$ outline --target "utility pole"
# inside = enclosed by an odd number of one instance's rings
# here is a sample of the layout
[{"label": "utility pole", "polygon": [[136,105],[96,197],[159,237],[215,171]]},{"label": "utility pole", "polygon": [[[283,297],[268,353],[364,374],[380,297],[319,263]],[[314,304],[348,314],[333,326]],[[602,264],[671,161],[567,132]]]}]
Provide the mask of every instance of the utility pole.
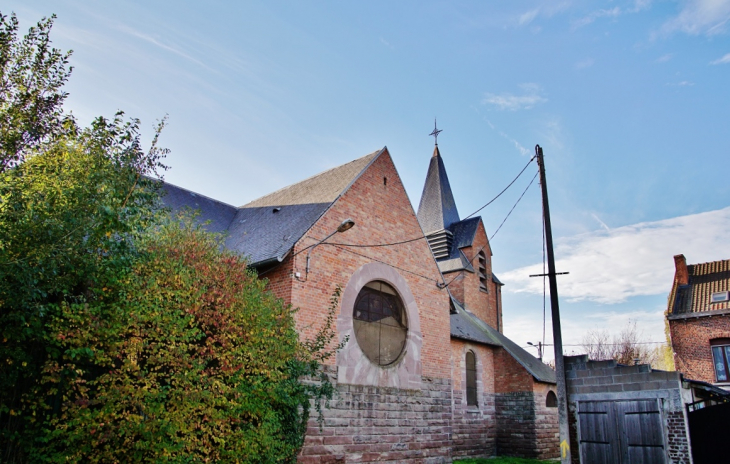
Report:
[{"label": "utility pole", "polygon": [[542,148],[537,144],[535,148],[539,170],[542,193],[544,224],[546,242],[548,266],[548,272],[551,306],[552,326],[554,342],[555,369],[557,385],[558,411],[560,439],[561,464],[571,464],[571,456],[568,418],[567,395],[559,309],[557,285],[549,207],[543,153]]}]

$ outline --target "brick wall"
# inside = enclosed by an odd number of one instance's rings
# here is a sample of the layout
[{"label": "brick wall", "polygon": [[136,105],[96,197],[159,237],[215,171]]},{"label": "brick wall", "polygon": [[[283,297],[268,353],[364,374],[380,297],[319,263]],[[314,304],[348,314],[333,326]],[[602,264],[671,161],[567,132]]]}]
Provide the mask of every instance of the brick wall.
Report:
[{"label": "brick wall", "polygon": [[675,355],[675,368],[684,374],[686,378],[711,383],[717,382],[713,364],[712,352],[710,346],[710,340],[716,338],[730,338],[730,315],[718,315],[710,317],[702,317],[675,319],[669,319],[672,344]]},{"label": "brick wall", "polygon": [[[346,247],[321,244],[311,254],[310,272],[305,283],[290,276],[292,284],[292,306],[299,308],[296,315],[298,331],[305,337],[311,337],[321,326],[332,294],[338,285],[345,288],[356,270],[368,263],[381,262],[393,267],[405,280],[415,298],[423,336],[420,357],[423,375],[443,379],[450,378],[450,339],[449,302],[447,292],[436,285],[442,279],[425,239],[394,246],[369,248]],[[355,244],[380,244],[412,239],[423,235],[415,214],[387,150],[377,158],[294,247],[296,253],[330,234],[344,219],[352,218],[356,224],[350,231],[334,235],[328,242]],[[307,252],[294,256],[292,270],[300,272],[303,279]],[[339,309],[352,312],[351,307]],[[348,343],[357,343],[351,338]]]},{"label": "brick wall", "polygon": [[[453,389],[452,398],[452,432],[453,456],[468,457],[488,457],[495,455],[496,425],[494,394],[494,366],[493,349],[485,346],[473,344],[458,340],[452,340],[452,385]],[[466,368],[465,361],[467,350],[475,353],[477,372],[477,405],[467,405],[466,392]]]},{"label": "brick wall", "polygon": [[533,377],[505,350],[500,348],[495,351],[495,393],[533,392]]},{"label": "brick wall", "polygon": [[[479,269],[479,259],[475,257],[479,251],[483,251],[486,259],[487,291],[480,289],[480,280],[477,272],[458,271],[463,277],[456,279],[449,286],[453,296],[465,305],[471,312],[491,326],[501,331],[501,300],[499,288],[491,279],[492,272],[491,251],[483,224],[480,220],[472,246],[462,248],[461,250],[470,261],[476,271]],[[448,283],[457,276],[458,272],[451,272],[444,277]]]},{"label": "brick wall", "polygon": [[559,458],[560,454],[559,445],[559,432],[558,411],[557,407],[547,407],[546,403],[548,392],[557,393],[556,385],[535,382],[533,389],[535,408],[535,412],[534,427],[536,432],[534,449],[536,450],[535,457],[539,459],[554,459]]}]

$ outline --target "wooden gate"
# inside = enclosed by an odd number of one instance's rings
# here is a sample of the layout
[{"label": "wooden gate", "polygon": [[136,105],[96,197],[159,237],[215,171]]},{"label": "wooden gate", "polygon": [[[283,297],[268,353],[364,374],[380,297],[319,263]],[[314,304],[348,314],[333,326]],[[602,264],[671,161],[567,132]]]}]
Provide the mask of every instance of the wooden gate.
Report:
[{"label": "wooden gate", "polygon": [[658,400],[648,400],[612,401],[582,401],[578,403],[579,444],[581,463],[588,464],[664,464],[666,460],[663,423]]}]

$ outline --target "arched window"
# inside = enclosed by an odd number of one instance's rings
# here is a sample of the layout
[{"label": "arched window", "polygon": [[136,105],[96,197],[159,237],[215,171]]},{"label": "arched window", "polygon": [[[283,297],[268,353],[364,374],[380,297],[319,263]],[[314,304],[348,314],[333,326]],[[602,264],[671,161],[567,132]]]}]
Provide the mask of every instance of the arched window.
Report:
[{"label": "arched window", "polygon": [[556,394],[552,391],[549,391],[546,398],[546,407],[555,408],[557,407],[557,398]]},{"label": "arched window", "polygon": [[717,382],[728,382],[730,379],[730,338],[718,338],[710,341],[712,351],[714,368],[716,376]]},{"label": "arched window", "polygon": [[476,361],[475,354],[471,351],[467,351],[466,356],[466,391],[467,405],[472,405],[476,406],[478,404],[477,400]]},{"label": "arched window", "polygon": [[487,267],[486,256],[483,251],[478,251],[478,272],[480,284],[479,289],[485,292],[488,292],[487,279]]},{"label": "arched window", "polygon": [[357,343],[369,360],[380,366],[386,366],[392,364],[398,360],[405,346],[408,327],[405,310],[400,297],[393,287],[383,281],[372,281],[364,286],[357,296],[353,312],[353,326]]}]

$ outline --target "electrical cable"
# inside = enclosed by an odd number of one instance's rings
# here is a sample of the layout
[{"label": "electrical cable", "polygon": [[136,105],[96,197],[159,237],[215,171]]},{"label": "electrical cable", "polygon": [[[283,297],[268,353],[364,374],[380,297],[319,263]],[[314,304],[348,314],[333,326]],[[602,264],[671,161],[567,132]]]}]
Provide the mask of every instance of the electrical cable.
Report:
[{"label": "electrical cable", "polygon": [[528,162],[525,166],[515,178],[498,194],[492,199],[484,205],[474,212],[467,216],[461,220],[465,220],[473,216],[492,203],[502,195],[505,191],[511,187],[514,183],[524,172],[530,164],[536,157],[535,154]]},{"label": "electrical cable", "polygon": [[500,225],[494,233],[489,239],[490,242],[499,231],[514,210],[518,203],[520,202],[524,195],[533,183],[539,172],[535,174],[535,175],[518,199]]}]

